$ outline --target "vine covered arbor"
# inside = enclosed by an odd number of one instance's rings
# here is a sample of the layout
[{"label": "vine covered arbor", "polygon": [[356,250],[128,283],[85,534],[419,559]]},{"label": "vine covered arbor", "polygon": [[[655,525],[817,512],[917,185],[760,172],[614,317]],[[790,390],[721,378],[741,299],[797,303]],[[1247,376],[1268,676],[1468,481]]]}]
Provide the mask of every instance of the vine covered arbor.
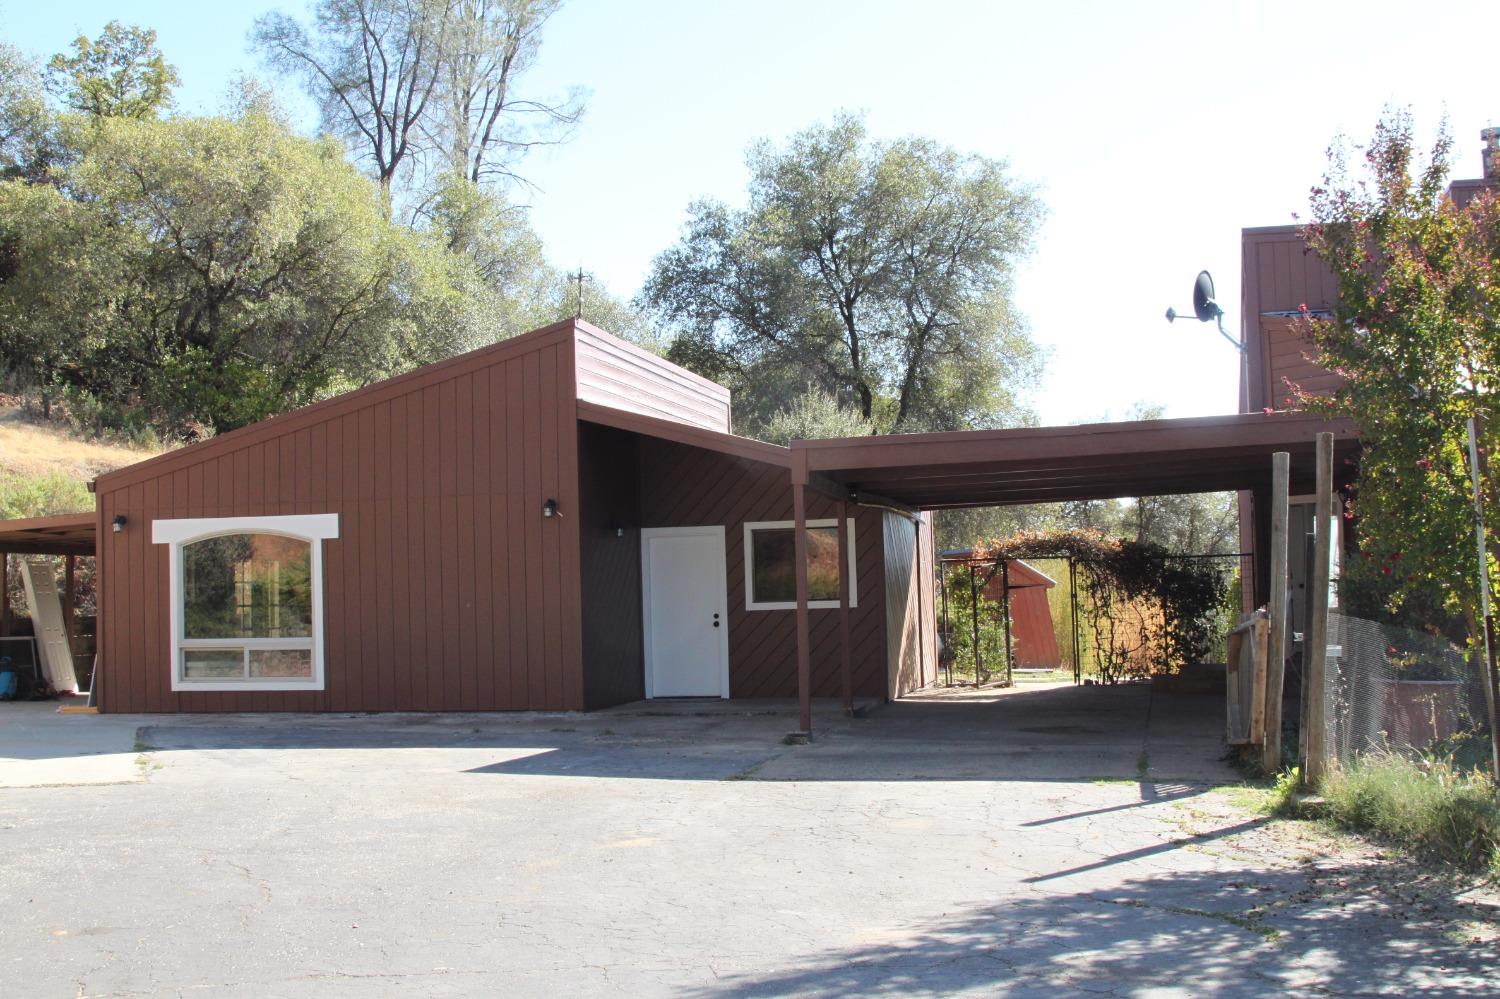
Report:
[{"label": "vine covered arbor", "polygon": [[1250,570],[1250,555],[1237,552],[1200,555],[1175,554],[1158,545],[1114,538],[1092,529],[1079,529],[1021,534],[987,541],[968,549],[945,552],[939,564],[938,636],[944,684],[1011,685],[1018,670],[1048,679],[1113,683],[1174,671],[1185,665],[1222,658],[1222,638],[1237,617],[1235,583]]}]

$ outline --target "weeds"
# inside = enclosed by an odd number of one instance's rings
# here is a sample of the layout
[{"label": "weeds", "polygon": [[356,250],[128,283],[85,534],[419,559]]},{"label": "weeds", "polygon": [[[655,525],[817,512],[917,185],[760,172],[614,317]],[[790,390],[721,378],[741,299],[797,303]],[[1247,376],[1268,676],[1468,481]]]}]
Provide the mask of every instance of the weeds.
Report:
[{"label": "weeds", "polygon": [[1281,772],[1277,777],[1265,800],[1264,810],[1269,814],[1280,817],[1298,817],[1301,812],[1299,789],[1301,778],[1300,768],[1293,767]]},{"label": "weeds", "polygon": [[[1365,757],[1346,769],[1334,769],[1325,779],[1322,787],[1328,817],[1339,826],[1354,831],[1372,833],[1424,855],[1469,870],[1500,869],[1500,802],[1493,777],[1481,771],[1468,771],[1442,759],[1413,759],[1392,752]],[[1282,791],[1283,782],[1295,789],[1294,771],[1279,779],[1272,798],[1293,801],[1292,790]]]}]

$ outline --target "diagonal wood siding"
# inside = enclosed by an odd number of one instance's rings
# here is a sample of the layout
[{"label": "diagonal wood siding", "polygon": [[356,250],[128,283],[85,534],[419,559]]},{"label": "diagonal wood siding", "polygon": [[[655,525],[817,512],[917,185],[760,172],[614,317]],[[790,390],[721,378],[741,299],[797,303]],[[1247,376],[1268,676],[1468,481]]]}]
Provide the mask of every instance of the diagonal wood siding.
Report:
[{"label": "diagonal wood siding", "polygon": [[[643,527],[724,526],[726,535],[731,697],[793,697],[797,696],[795,612],[745,610],[743,523],[792,519],[790,478],[786,468],[643,436],[640,443],[641,481],[640,507]],[[852,675],[856,695],[882,697],[886,695],[885,611],[881,512],[857,507],[855,536],[858,607],[851,609]],[[840,694],[838,610],[814,609],[811,613],[812,695],[829,698]],[[836,516],[836,501],[819,494],[809,494],[809,520]]]},{"label": "diagonal wood siding", "polygon": [[[569,709],[582,707],[577,455],[572,323],[520,338],[189,449],[190,461],[173,454],[99,479],[101,707],[110,712]],[[340,538],[324,542],[326,690],[314,692],[172,692],[168,625],[168,546],[151,544],[151,522],[158,519],[320,513],[339,514]],[[565,516],[544,521],[540,513],[545,499],[556,498]],[[125,531],[114,535],[106,526],[119,514],[129,518]]]}]

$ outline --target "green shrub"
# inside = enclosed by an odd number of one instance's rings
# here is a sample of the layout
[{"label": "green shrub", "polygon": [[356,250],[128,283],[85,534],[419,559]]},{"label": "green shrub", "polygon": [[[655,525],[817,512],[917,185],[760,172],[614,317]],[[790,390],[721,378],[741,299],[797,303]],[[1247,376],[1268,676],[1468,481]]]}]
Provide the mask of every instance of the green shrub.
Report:
[{"label": "green shrub", "polygon": [[29,476],[0,471],[0,519],[20,519],[92,511],[94,507],[94,498],[83,481],[60,471],[51,471]]},{"label": "green shrub", "polygon": [[1470,870],[1500,867],[1500,802],[1493,777],[1481,771],[1464,771],[1446,760],[1412,759],[1391,752],[1368,756],[1346,769],[1335,769],[1326,777],[1322,788],[1329,818],[1346,829],[1375,834],[1424,855]]}]

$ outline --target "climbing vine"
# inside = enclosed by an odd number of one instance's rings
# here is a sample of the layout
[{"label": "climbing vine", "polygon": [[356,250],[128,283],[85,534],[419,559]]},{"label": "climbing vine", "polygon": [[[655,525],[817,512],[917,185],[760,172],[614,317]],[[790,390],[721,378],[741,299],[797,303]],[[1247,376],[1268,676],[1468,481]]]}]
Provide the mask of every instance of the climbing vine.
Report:
[{"label": "climbing vine", "polygon": [[1020,532],[1008,538],[991,539],[975,546],[972,557],[983,560],[1070,559],[1076,567],[1083,597],[1078,608],[1092,634],[1096,669],[1102,682],[1114,683],[1159,671],[1168,672],[1209,655],[1218,613],[1224,601],[1229,579],[1210,561],[1182,559],[1153,543],[1113,538],[1093,529],[1074,529],[1043,532]]}]

